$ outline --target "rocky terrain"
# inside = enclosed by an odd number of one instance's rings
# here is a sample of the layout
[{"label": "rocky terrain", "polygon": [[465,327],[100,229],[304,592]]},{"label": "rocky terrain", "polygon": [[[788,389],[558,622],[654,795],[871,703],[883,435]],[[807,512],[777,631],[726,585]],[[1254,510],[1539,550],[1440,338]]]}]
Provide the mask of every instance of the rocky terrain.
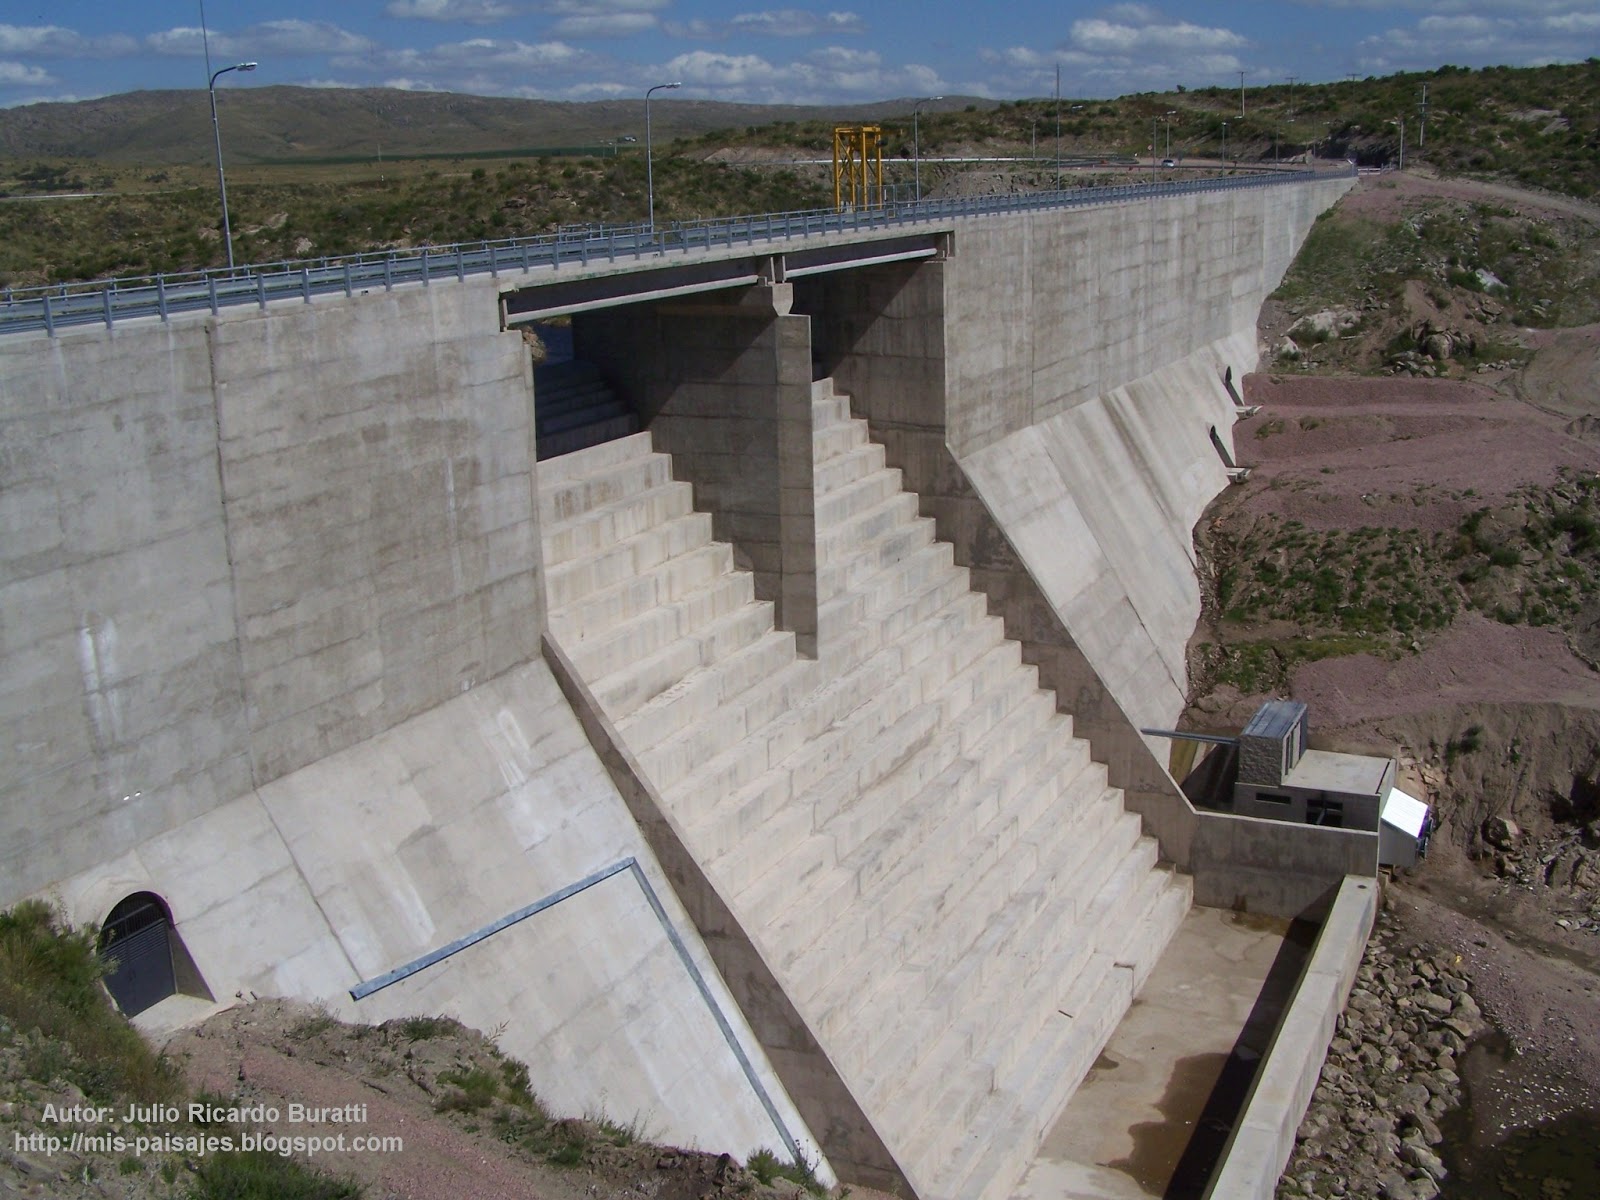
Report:
[{"label": "rocky terrain", "polygon": [[[452,1196],[473,1200],[635,1200],[789,1200],[825,1192],[788,1164],[764,1154],[742,1164],[728,1154],[655,1145],[645,1130],[596,1114],[561,1117],[544,1110],[524,1065],[503,1057],[488,1037],[443,1018],[400,1019],[377,1027],[344,1025],[315,1008],[284,1001],[242,1003],[173,1038],[164,1051],[188,1085],[187,1098],[174,1099],[173,1118],[126,1120],[122,1102],[111,1120],[42,1123],[46,1104],[67,1112],[95,1102],[63,1072],[45,1083],[33,1078],[28,1039],[13,1043],[7,1028],[0,1033],[0,1197],[83,1198],[87,1200],[217,1200],[265,1195],[310,1200],[432,1200]],[[343,1146],[295,1154],[316,1168],[315,1190],[254,1191],[237,1183],[243,1171],[193,1147],[193,1138],[342,1138]],[[19,1139],[37,1131],[122,1136],[130,1145],[121,1151],[71,1147],[49,1151]],[[242,1118],[190,1121],[189,1098]],[[136,1137],[185,1141],[176,1152],[132,1146]],[[294,1120],[292,1103],[325,1116],[324,1120]],[[380,1147],[356,1148],[355,1137],[388,1139]],[[268,1142],[267,1159],[278,1153],[282,1140]]]},{"label": "rocky terrain", "polygon": [[1560,1197],[1600,1194],[1600,774],[1600,578],[1588,531],[1590,492],[1600,481],[1600,341],[1593,311],[1600,208],[1579,201],[1411,174],[1368,177],[1320,226],[1260,323],[1265,373],[1245,379],[1245,400],[1262,411],[1235,428],[1236,459],[1253,469],[1248,483],[1218,498],[1196,535],[1205,570],[1206,612],[1191,648],[1192,726],[1234,731],[1265,696],[1290,695],[1309,704],[1315,745],[1396,755],[1403,786],[1431,802],[1444,823],[1424,864],[1395,881],[1279,1193],[1281,1197]]}]

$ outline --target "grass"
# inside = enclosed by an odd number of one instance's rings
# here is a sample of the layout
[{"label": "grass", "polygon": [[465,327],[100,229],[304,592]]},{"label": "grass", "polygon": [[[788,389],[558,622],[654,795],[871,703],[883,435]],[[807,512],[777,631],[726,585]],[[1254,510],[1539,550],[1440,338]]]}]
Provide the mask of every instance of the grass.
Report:
[{"label": "grass", "polygon": [[92,928],[73,930],[62,928],[51,909],[41,901],[26,901],[0,915],[0,1010],[9,1028],[25,1034],[24,1064],[29,1077],[45,1085],[61,1078],[78,1086],[92,1100],[106,1101],[131,1098],[144,1102],[169,1101],[181,1092],[181,1082],[171,1063],[153,1050],[112,1006],[99,981],[103,971],[96,950],[97,931]]},{"label": "grass", "polygon": [[[18,1045],[24,1077],[49,1087],[73,1083],[92,1101],[120,1106],[128,1102],[181,1103],[188,1095],[172,1062],[154,1051],[114,1007],[100,982],[103,970],[97,951],[96,928],[69,929],[42,901],[30,900],[0,914],[0,1039]],[[191,1200],[355,1200],[361,1188],[275,1154],[232,1152],[206,1156],[185,1165],[179,1158],[151,1162],[157,1174],[170,1186],[187,1177],[182,1195]],[[141,1175],[145,1165],[139,1159],[121,1158],[114,1167],[119,1176]]]},{"label": "grass", "polygon": [[[1317,532],[1294,521],[1258,519],[1244,535],[1216,535],[1206,551],[1216,571],[1213,594],[1222,641],[1197,647],[1204,675],[1252,694],[1284,689],[1300,663],[1362,652],[1391,656],[1407,652],[1415,640],[1449,625],[1460,611],[1473,610],[1502,623],[1558,627],[1570,633],[1600,601],[1600,476],[1568,475],[1552,486],[1523,488],[1495,507],[1480,507],[1467,514],[1453,531],[1437,534],[1387,526]],[[1290,636],[1257,637],[1253,630],[1270,623],[1288,623],[1296,632]]]},{"label": "grass", "polygon": [[815,1165],[802,1156],[793,1161],[784,1161],[769,1149],[763,1148],[750,1155],[746,1167],[762,1185],[770,1186],[779,1180],[785,1180],[799,1185],[812,1195],[826,1195],[826,1189],[815,1176]]},{"label": "grass", "polygon": [[[1408,147],[1408,158],[1441,170],[1509,180],[1580,197],[1600,193],[1600,156],[1593,153],[1600,107],[1600,59],[1576,65],[1477,71],[1456,69],[1296,87],[1293,105],[1284,85],[1251,88],[1246,118],[1238,117],[1238,93],[1221,87],[1128,96],[1109,101],[1026,99],[921,114],[921,151],[1039,155],[1019,176],[1025,186],[1054,186],[1057,127],[1063,157],[1114,160],[1147,150],[1151,119],[1169,114],[1175,156],[1217,156],[1226,120],[1230,156],[1248,165],[1320,147],[1325,156],[1389,162],[1397,148],[1392,114],[1411,110],[1425,82],[1434,108],[1426,147]],[[331,147],[322,158],[277,157],[285,147],[266,143],[251,153],[237,132],[229,196],[239,262],[261,262],[553,232],[572,223],[640,221],[646,216],[645,162],[637,146],[614,153],[554,158],[527,148],[528,126],[500,112],[452,153],[431,121],[397,126],[368,114],[344,113],[345,130],[326,127],[347,96],[286,100],[264,88],[251,102],[279,106],[265,127],[306,126],[306,141]],[[225,263],[211,173],[185,147],[208,136],[202,107],[186,114],[194,129],[174,140],[167,122],[148,123],[162,134],[140,165],[121,141],[101,158],[0,154],[0,193],[110,192],[102,198],[0,205],[0,286],[191,270]],[[820,116],[712,131],[655,145],[656,213],[660,221],[827,207],[833,198],[829,169],[780,163],[759,168],[707,161],[717,149],[751,147],[824,157],[831,151],[833,119]],[[1425,228],[1421,247],[1439,252],[1441,286],[1477,289],[1476,268],[1485,265],[1506,281],[1523,322],[1582,324],[1600,296],[1594,280],[1574,265],[1566,239],[1502,214],[1471,218],[1471,238],[1457,238],[1447,226]],[[1419,246],[1415,227],[1396,239],[1369,225],[1324,217],[1317,225],[1283,295],[1307,300],[1392,278]],[[909,178],[910,112],[881,119],[890,182]],[[387,149],[381,161],[349,151],[369,136]],[[1561,113],[1562,129],[1522,118],[1535,109]],[[130,111],[159,101],[137,95],[124,99]],[[63,128],[53,142],[73,145],[73,133]]]},{"label": "grass", "polygon": [[205,1156],[194,1164],[192,1180],[185,1194],[188,1200],[358,1200],[364,1190],[353,1181],[316,1172],[295,1160],[265,1151],[234,1151]]}]

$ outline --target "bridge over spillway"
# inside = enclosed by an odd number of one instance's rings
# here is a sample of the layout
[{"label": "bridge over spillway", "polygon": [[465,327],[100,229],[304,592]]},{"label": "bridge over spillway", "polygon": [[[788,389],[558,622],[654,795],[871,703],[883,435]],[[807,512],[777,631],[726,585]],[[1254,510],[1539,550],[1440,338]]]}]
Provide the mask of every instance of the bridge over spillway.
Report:
[{"label": "bridge over spillway", "polygon": [[504,1035],[559,1109],[635,1116],[665,1140],[824,1156],[824,1171],[930,1198],[1006,1197],[1194,903],[1294,916],[1325,912],[1346,876],[1375,869],[1375,835],[1197,813],[1138,730],[1173,725],[1185,699],[1184,648],[1200,611],[1191,527],[1228,479],[1236,378],[1256,366],[1255,317],[1312,225],[1352,178],[1305,173],[622,230],[9,296],[0,310],[4,642],[0,649],[0,903],[48,894],[76,921],[134,920],[164,967],[144,1021],[171,1024],[248,992],[313,998],[356,1020],[442,1010]]}]

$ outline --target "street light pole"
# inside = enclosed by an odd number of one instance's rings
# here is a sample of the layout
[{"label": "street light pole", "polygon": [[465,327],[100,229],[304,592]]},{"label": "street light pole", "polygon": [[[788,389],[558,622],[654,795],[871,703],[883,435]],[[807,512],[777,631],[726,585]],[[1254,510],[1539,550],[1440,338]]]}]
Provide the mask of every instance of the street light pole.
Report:
[{"label": "street light pole", "polygon": [[213,124],[218,180],[228,267],[231,275],[235,266],[231,235],[219,125],[216,101],[216,84],[219,77],[231,71],[253,72],[259,64],[249,61],[222,68],[211,74],[208,84],[211,116]]},{"label": "street light pole", "polygon": [[1400,132],[1399,157],[1398,169],[1403,171],[1404,167],[1405,133],[1405,118],[1403,117],[1397,121],[1393,120],[1386,122],[1392,125],[1398,125]]},{"label": "street light pole", "polygon": [[921,198],[920,181],[920,151],[919,116],[922,105],[931,102],[942,100],[944,96],[926,97],[917,101],[914,106],[913,112],[914,134],[914,199],[919,202]]},{"label": "street light pole", "polygon": [[646,139],[647,161],[647,193],[648,229],[652,237],[655,232],[653,194],[653,153],[652,130],[650,112],[651,95],[657,90],[676,89],[682,86],[681,80],[649,87],[645,94]]},{"label": "street light pole", "polygon": [[1227,142],[1226,144],[1228,121],[1222,121],[1222,149],[1221,158],[1224,164],[1227,162]]}]

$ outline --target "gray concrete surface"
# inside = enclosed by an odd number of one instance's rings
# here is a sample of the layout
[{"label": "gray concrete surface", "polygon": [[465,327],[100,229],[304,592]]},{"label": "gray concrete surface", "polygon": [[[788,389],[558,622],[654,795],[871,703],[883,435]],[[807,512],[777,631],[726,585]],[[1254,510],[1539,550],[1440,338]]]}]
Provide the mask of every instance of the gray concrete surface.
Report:
[{"label": "gray concrete surface", "polygon": [[1293,1150],[1295,1135],[1308,1107],[1339,1015],[1345,1006],[1380,904],[1380,885],[1377,879],[1352,876],[1341,885],[1333,905],[1320,929],[1312,954],[1278,1029],[1204,1200],[1272,1200],[1279,1178]]},{"label": "gray concrete surface", "polygon": [[1064,1112],[1049,1131],[1027,1175],[1013,1194],[1016,1200],[1142,1200],[1154,1196],[1193,1196],[1203,1189],[1207,1162],[1224,1147],[1215,1124],[1242,1111],[1246,1090],[1238,1085],[1241,1073],[1253,1071],[1264,1054],[1306,958],[1309,937],[1286,921],[1197,907],[1190,912],[1140,996]]},{"label": "gray concrete surface", "polygon": [[[341,1019],[375,1023],[406,1015],[448,1014],[497,1036],[504,1051],[530,1064],[540,1096],[561,1114],[604,1113],[667,1141],[746,1154],[783,1141],[633,877],[624,872],[359,1002],[347,990],[451,942],[621,859],[637,857],[788,1127],[813,1157],[818,1149],[725,986],[686,912],[548,669],[541,660],[507,673],[390,730],[300,769],[174,829],[125,847],[108,861],[60,881],[46,893],[75,924],[96,921],[121,897],[145,889],[163,896],[207,986],[226,1005],[238,995],[287,995],[321,1003]],[[147,1016],[152,1028],[203,1015],[207,1009],[182,1001]]]},{"label": "gray concrete surface", "polygon": [[[1200,867],[1205,829],[1136,733],[1138,723],[1171,710],[1195,599],[1187,527],[1223,478],[1208,427],[1232,415],[1220,375],[1252,365],[1254,311],[1339,181],[1086,210],[949,221],[938,260],[870,268],[795,293],[795,310],[701,322],[677,417],[709,418],[722,440],[683,439],[700,480],[658,489],[627,462],[540,495],[528,362],[519,335],[501,331],[496,299],[530,280],[476,280],[6,340],[0,347],[0,433],[9,449],[0,501],[0,737],[0,904],[43,891],[84,922],[140,887],[163,894],[211,988],[325,997],[511,910],[643,842],[539,655],[557,545],[605,601],[572,616],[597,699],[650,728],[645,769],[681,794],[697,865],[743,922],[782,930],[758,950],[808,1028],[853,1031],[863,1064],[849,1088],[923,1197],[1001,1195],[1157,960],[1191,884],[1164,871],[1117,789],[1173,860]],[[685,1007],[636,908],[607,884],[543,926],[528,924],[384,994],[374,1013],[444,1009],[485,1027],[526,1012],[519,1050],[571,1075],[573,1104],[632,1081],[629,1103],[693,1122],[666,1135],[750,1145],[749,1099]],[[710,548],[639,586],[603,573],[672,557],[699,528],[689,491],[706,492],[770,599]],[[902,479],[840,406],[807,391],[810,327]],[[1022,1004],[1007,972],[1038,973],[1029,933],[1060,917],[1078,927]],[[1025,668],[985,608],[1008,597],[1038,614]],[[1271,891],[1274,843],[1237,826],[1252,889]],[[986,596],[935,546],[918,510],[935,517]],[[877,888],[905,907],[895,924],[848,897]],[[1047,836],[1038,823],[1057,800],[1075,815]],[[775,279],[769,252],[749,257],[754,277]],[[671,1019],[642,1016],[648,997],[661,997]],[[742,733],[789,711],[770,737]],[[671,706],[646,702],[680,683]],[[580,531],[564,515],[598,512]]]}]

